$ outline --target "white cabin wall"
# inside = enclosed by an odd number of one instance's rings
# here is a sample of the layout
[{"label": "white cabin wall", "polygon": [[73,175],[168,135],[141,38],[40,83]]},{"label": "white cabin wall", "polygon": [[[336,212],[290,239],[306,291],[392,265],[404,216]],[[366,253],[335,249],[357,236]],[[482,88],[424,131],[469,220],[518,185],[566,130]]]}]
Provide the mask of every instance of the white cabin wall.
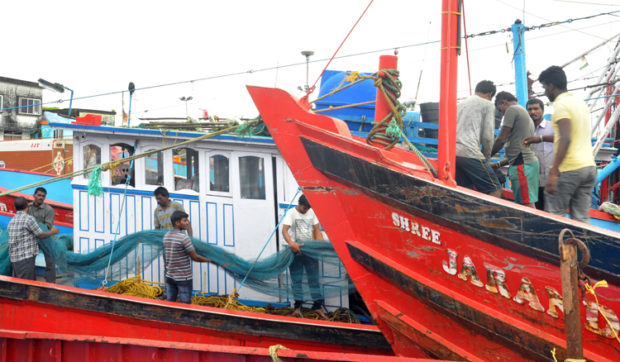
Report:
[{"label": "white cabin wall", "polygon": [[[200,192],[190,190],[174,191],[174,183],[172,150],[164,151],[164,185],[170,193],[173,201],[181,203],[190,216],[194,236],[205,242],[252,261],[257,257],[297,189],[297,184],[286,164],[273,145],[236,144],[207,141],[190,146],[199,152]],[[88,196],[88,179],[81,176],[75,177],[72,183],[75,203],[74,218],[74,251],[84,253],[111,242],[118,224],[120,228],[118,238],[133,232],[153,229],[153,212],[157,205],[153,193],[156,185],[145,185],[145,159],[137,159],[134,164],[136,187],[127,186],[126,196],[124,185],[111,186],[109,172],[103,172],[101,176],[104,192],[103,197]],[[265,200],[241,199],[239,179],[239,157],[254,156],[262,158],[264,167]],[[194,289],[208,293],[229,294],[238,286],[235,280],[221,268],[209,263],[193,263]],[[82,149],[85,145],[94,144],[101,148],[101,163],[109,162],[110,157],[109,144],[122,143],[134,145],[136,139],[129,136],[75,132],[74,169],[79,170],[84,164]],[[229,159],[230,192],[209,192],[209,157],[219,153]],[[163,283],[163,261],[160,257],[147,267],[142,266],[141,275],[147,280]],[[135,153],[161,148],[174,142],[152,137],[140,137]],[[245,287],[240,290],[240,298],[261,300],[271,302],[284,302],[288,297],[276,298],[264,295]],[[332,307],[348,306],[347,294],[343,294],[325,301]],[[277,252],[277,239],[274,233],[263,253],[263,257]],[[274,154],[276,158],[276,179],[277,201],[274,196],[272,161]],[[126,270],[123,275],[130,277],[135,275],[135,270]],[[282,280],[289,283],[288,270]]]}]

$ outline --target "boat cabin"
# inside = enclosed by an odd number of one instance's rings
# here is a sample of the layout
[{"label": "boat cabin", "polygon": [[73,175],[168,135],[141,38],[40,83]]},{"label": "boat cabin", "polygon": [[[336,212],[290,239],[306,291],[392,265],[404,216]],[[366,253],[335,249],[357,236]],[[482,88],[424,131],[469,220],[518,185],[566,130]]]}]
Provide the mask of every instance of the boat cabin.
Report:
[{"label": "boat cabin", "polygon": [[[216,137],[156,153],[101,173],[103,196],[97,197],[88,194],[89,174],[74,177],[72,183],[74,206],[74,252],[86,253],[117,238],[136,232],[153,229],[153,213],[157,205],[153,192],[158,186],[163,186],[169,191],[171,200],[181,203],[190,217],[194,237],[246,259],[255,260],[291,201],[295,207],[298,186],[271,138],[259,136],[244,138],[231,135],[221,135]],[[154,150],[203,135],[198,132],[173,131],[74,124],[52,124],[52,126],[72,130],[74,137],[74,169],[78,170]],[[236,281],[221,268],[209,263],[193,264],[194,289],[208,293],[229,294],[238,286]],[[145,281],[164,282],[163,258],[140,270]],[[270,302],[287,302],[293,296],[284,296],[278,300],[243,287],[239,297]],[[348,291],[344,290],[336,297],[326,298],[326,305],[333,307],[348,306]],[[278,229],[263,252],[263,257],[277,252],[282,238]],[[126,277],[135,276],[135,270],[125,270]],[[290,283],[287,274],[280,282]],[[132,177],[126,187],[125,182],[128,176]]]}]

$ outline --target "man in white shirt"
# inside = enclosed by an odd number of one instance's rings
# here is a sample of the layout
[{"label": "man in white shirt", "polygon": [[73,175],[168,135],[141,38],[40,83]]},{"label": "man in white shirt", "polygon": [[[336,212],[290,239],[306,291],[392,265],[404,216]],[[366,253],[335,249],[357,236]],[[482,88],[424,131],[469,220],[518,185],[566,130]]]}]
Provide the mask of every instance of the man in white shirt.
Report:
[{"label": "man in white shirt", "polygon": [[535,129],[533,137],[528,137],[523,140],[524,145],[532,144],[532,149],[536,155],[540,163],[539,176],[539,196],[535,207],[540,210],[544,210],[544,188],[552,165],[554,160],[553,142],[554,136],[554,131],[551,123],[544,119],[544,104],[539,98],[532,98],[526,103],[526,108],[534,124]]},{"label": "man in white shirt", "polygon": [[492,81],[485,80],[478,83],[475,89],[475,94],[459,104],[457,108],[456,162],[455,179],[458,185],[469,188],[501,198],[501,186],[497,177],[491,167],[489,161],[494,140],[494,130],[495,108],[491,100],[496,92],[496,88]]},{"label": "man in white shirt", "polygon": [[283,227],[282,231],[283,237],[287,245],[295,254],[294,259],[289,268],[293,288],[295,316],[301,316],[301,307],[304,302],[303,297],[302,283],[304,268],[306,273],[313,302],[312,310],[318,313],[323,319],[328,319],[323,310],[323,306],[324,302],[319,283],[319,268],[318,261],[303,254],[301,248],[304,244],[299,242],[306,240],[324,240],[319,227],[319,222],[306,197],[303,195],[299,198],[297,207],[288,210],[282,223]]}]

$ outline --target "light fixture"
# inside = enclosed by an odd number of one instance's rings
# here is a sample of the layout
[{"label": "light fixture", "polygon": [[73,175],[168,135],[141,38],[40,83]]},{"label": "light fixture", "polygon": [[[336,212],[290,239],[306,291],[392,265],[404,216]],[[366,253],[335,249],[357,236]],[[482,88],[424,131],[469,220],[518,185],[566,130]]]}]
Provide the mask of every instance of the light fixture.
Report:
[{"label": "light fixture", "polygon": [[65,89],[70,91],[71,92],[70,99],[70,103],[69,107],[68,116],[71,117],[72,103],[74,92],[73,90],[61,84],[57,83],[53,83],[40,78],[37,83],[42,87],[59,93],[64,93]]},{"label": "light fixture", "polygon": [[315,52],[308,50],[304,50],[306,51],[302,51],[301,54],[306,57],[306,79],[305,90],[307,93],[309,86],[309,80],[308,82],[309,74],[309,57],[315,54],[313,53]]}]

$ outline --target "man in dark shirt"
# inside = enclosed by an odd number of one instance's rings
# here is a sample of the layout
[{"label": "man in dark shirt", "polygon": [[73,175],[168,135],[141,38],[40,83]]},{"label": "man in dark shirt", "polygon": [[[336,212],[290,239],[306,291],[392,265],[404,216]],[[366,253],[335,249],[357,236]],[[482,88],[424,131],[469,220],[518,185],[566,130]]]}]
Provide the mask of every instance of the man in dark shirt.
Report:
[{"label": "man in dark shirt", "polygon": [[491,154],[495,155],[505,144],[505,159],[494,165],[496,167],[509,164],[508,175],[514,195],[515,202],[528,206],[533,207],[538,200],[538,191],[539,163],[536,156],[529,146],[523,145],[522,140],[534,134],[534,125],[527,111],[517,103],[517,98],[509,92],[499,92],[495,99],[495,106],[503,115],[503,120],[500,132],[494,143]]},{"label": "man in dark shirt", "polygon": [[[46,189],[42,187],[38,187],[33,194],[33,201],[28,204],[28,214],[34,217],[37,222],[45,225],[50,231],[54,224],[54,212],[53,208],[44,202],[46,198],[47,193]],[[51,256],[45,255],[46,270],[45,271],[45,280],[51,283],[55,283],[56,279],[56,269],[54,261]]]}]

